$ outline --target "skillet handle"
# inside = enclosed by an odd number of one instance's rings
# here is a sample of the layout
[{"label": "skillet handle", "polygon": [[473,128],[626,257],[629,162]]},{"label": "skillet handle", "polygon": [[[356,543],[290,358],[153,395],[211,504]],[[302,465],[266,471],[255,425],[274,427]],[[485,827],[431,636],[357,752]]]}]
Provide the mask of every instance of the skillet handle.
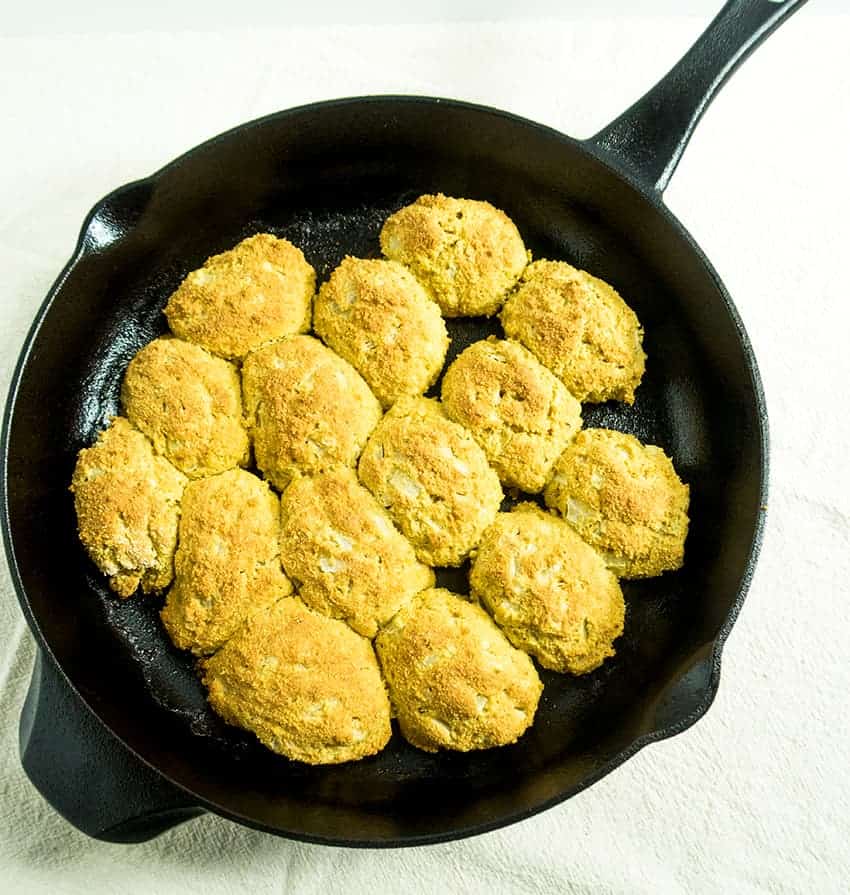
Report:
[{"label": "skillet handle", "polygon": [[665,189],[698,122],[712,100],[731,75],[753,50],[807,0],[730,0],[680,61],[649,91],[620,116],[586,142],[590,148],[609,160],[644,187],[661,193]]},{"label": "skillet handle", "polygon": [[678,674],[674,681],[660,693],[655,704],[652,725],[653,739],[661,739],[678,734],[692,725],[703,716],[711,705],[718,691],[720,672],[720,656],[713,641],[703,647]]},{"label": "skillet handle", "polygon": [[30,781],[53,808],[78,829],[96,839],[120,843],[135,843],[144,841],[204,812],[180,791],[130,753],[91,713],[75,695],[50,658],[38,650],[31,683],[22,711],[19,733],[21,762]]}]

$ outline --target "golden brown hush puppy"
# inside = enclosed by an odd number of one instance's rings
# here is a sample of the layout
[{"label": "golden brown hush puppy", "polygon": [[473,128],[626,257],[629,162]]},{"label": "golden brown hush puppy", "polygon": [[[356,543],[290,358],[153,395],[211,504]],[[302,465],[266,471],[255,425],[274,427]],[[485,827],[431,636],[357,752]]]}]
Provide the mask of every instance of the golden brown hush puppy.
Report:
[{"label": "golden brown hush puppy", "polygon": [[122,387],[121,398],[126,415],[151,441],[155,449],[189,477],[196,478],[216,474],[238,465],[246,465],[249,458],[248,435],[242,423],[243,414],[239,374],[233,364],[212,355],[199,346],[179,339],[166,337],[154,340],[140,350],[129,364]]},{"label": "golden brown hush puppy", "polygon": [[609,284],[564,262],[540,260],[528,266],[515,293],[511,295],[500,314],[506,336],[522,343],[546,366],[559,377],[578,400],[592,402],[619,400],[631,404],[644,372],[645,356],[642,347],[642,329],[636,315]]},{"label": "golden brown hush puppy", "polygon": [[381,416],[380,403],[354,368],[315,338],[300,334],[269,345],[247,356],[242,369],[246,419],[252,438],[257,466],[276,488],[283,491],[296,474],[314,474],[340,465],[353,467],[371,433]]},{"label": "golden brown hush puppy", "polygon": [[530,503],[523,503],[507,513],[500,513],[485,533],[472,564],[470,582],[473,593],[487,609],[513,645],[533,655],[545,667],[556,671],[583,674],[593,670],[614,653],[613,641],[623,633],[625,606],[619,583],[597,552],[580,538],[566,522]]},{"label": "golden brown hush puppy", "polygon": [[266,483],[245,470],[234,469],[213,477],[191,482],[184,492],[179,530],[179,544],[175,558],[175,579],[161,614],[164,625],[175,645],[200,655],[212,653],[229,638],[248,616],[290,592],[292,588],[280,565],[278,543],[279,501]]},{"label": "golden brown hush puppy", "polygon": [[340,468],[320,475],[295,478],[282,495],[280,544],[282,565],[307,605],[323,614],[346,621],[358,633],[371,638],[411,596],[435,583],[433,571],[417,560],[412,545],[394,526],[388,514],[359,482],[353,470]]},{"label": "golden brown hush puppy", "polygon": [[606,429],[588,429],[581,432],[556,463],[544,495],[547,505],[557,510],[584,540],[600,551],[609,568],[622,579],[652,577],[681,567],[688,528],[689,487],[680,480],[671,461],[660,447],[644,445],[634,436]]},{"label": "golden brown hush puppy", "polygon": [[463,351],[447,370],[442,382],[442,404],[448,416],[468,429],[482,448],[503,484],[532,493],[542,490],[554,463],[581,426],[581,406],[565,386],[528,351],[518,343],[491,338],[475,343]]},{"label": "golden brown hush puppy", "polygon": [[430,387],[441,371],[449,343],[446,327],[438,307],[424,288],[406,268],[393,261],[346,257],[320,289],[315,303],[314,329],[324,342],[356,368],[385,407],[392,405],[399,397],[420,395]]},{"label": "golden brown hush puppy", "polygon": [[203,662],[203,679],[211,706],[229,723],[253,732],[266,747],[289,758],[311,764],[331,764],[360,759],[381,751],[391,736],[389,700],[371,644],[341,621],[330,619],[307,608],[298,597],[282,599],[251,616],[242,628],[211,658]]},{"label": "golden brown hush puppy", "polygon": [[431,566],[455,566],[461,564],[495,516],[503,496],[497,475],[488,464],[485,454],[467,430],[448,419],[438,401],[422,398],[402,398],[392,407],[372,434],[359,463],[359,477],[412,543],[420,560]]},{"label": "golden brown hush puppy", "polygon": [[375,644],[403,736],[416,747],[433,752],[441,748],[462,751],[487,748],[514,743],[532,723],[543,687],[528,655],[512,647],[487,614],[480,608],[443,589],[429,589],[414,597],[378,636]]},{"label": "golden brown hush puppy", "polygon": [[188,479],[165,459],[156,455],[149,441],[123,417],[115,417],[93,446],[79,452],[71,485],[75,500],[79,536],[90,557],[109,579],[110,587],[123,598],[132,594],[140,584],[145,592],[164,589],[172,581],[180,499]]},{"label": "golden brown hush puppy", "polygon": [[453,198],[439,195],[425,195],[390,216],[384,224],[380,237],[381,247],[385,256],[406,266],[430,289],[446,317],[492,315],[498,311],[525,268],[529,257],[517,228],[506,214],[485,201]]},{"label": "golden brown hush puppy", "polygon": [[266,233],[260,233],[246,239],[230,250],[209,258],[202,267],[189,273],[168,301],[165,311],[171,330],[182,339],[197,343],[213,353],[229,359],[237,359],[267,343],[290,334],[305,332],[310,328],[312,298],[315,291],[315,273],[300,250],[289,242]]}]

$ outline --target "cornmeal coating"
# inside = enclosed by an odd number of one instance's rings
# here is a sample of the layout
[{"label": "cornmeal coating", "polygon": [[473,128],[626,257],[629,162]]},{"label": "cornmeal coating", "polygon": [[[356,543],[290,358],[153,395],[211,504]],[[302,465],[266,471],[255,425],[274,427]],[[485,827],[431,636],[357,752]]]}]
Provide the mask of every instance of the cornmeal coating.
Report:
[{"label": "cornmeal coating", "polygon": [[70,489],[74,495],[79,537],[92,560],[108,578],[111,589],[124,598],[129,596],[141,585],[145,593],[166,588],[172,580],[180,501],[187,479],[165,459],[156,455],[149,441],[123,417],[115,417],[93,446],[79,451]]},{"label": "cornmeal coating", "polygon": [[581,426],[581,406],[557,377],[536,360],[530,352],[518,343],[489,337],[466,348],[447,370],[442,382],[442,404],[448,416],[468,429],[481,447],[504,485],[533,493],[542,489],[556,460]]},{"label": "cornmeal coating", "polygon": [[533,722],[543,685],[528,655],[512,647],[484,610],[444,589],[429,589],[414,597],[378,636],[375,645],[402,733],[412,745],[432,753],[442,748],[463,751],[513,744]]},{"label": "cornmeal coating", "polygon": [[438,194],[425,195],[391,215],[385,222],[380,235],[381,248],[385,256],[406,265],[420,281],[430,289],[446,317],[490,315],[497,313],[530,259],[517,228],[507,215],[486,201],[453,198]]},{"label": "cornmeal coating", "polygon": [[544,492],[545,504],[559,511],[585,541],[600,551],[608,567],[618,576],[629,579],[651,577],[682,567],[688,526],[689,487],[679,479],[671,461],[660,447],[644,445],[634,436],[606,429],[582,430],[554,466],[553,475]]},{"label": "cornmeal coating", "polygon": [[505,335],[522,343],[546,366],[559,377],[578,400],[592,402],[618,400],[633,404],[635,390],[643,375],[646,357],[642,348],[643,331],[636,315],[609,284],[564,262],[540,260],[528,266],[516,291],[507,301],[501,315]]},{"label": "cornmeal coating", "polygon": [[372,434],[360,460],[359,473],[362,482],[388,511],[403,533],[412,543],[420,560],[431,566],[459,566],[479,540],[483,532],[495,517],[503,497],[497,475],[488,464],[484,453],[467,430],[448,419],[438,401],[422,398],[402,398],[392,407]]},{"label": "cornmeal coating", "polygon": [[390,704],[371,643],[343,623],[310,610],[298,597],[279,600],[254,615],[214,656],[203,663],[203,679],[211,706],[229,723],[253,732],[266,747],[291,759],[313,764],[331,764],[360,759],[379,752],[391,737]]},{"label": "cornmeal coating", "polygon": [[613,641],[623,633],[625,606],[618,580],[595,550],[583,541],[566,522],[530,503],[522,503],[507,513],[500,513],[485,533],[472,564],[470,582],[473,594],[485,607],[513,645],[535,656],[542,666],[560,672],[584,674],[598,668],[607,657],[614,655]]},{"label": "cornmeal coating", "polygon": [[325,343],[356,368],[385,407],[391,406],[402,395],[421,395],[434,383],[442,368],[449,343],[446,327],[438,306],[419,282],[406,268],[394,261],[361,259],[346,257],[319,290],[314,309],[314,329]]},{"label": "cornmeal coating", "polygon": [[366,383],[352,366],[316,339],[299,334],[267,346],[247,356],[242,369],[246,420],[252,437],[257,466],[276,488],[283,491],[296,474],[314,474],[341,465],[353,468],[369,436],[381,417],[381,406]]},{"label": "cornmeal coating", "polygon": [[191,482],[184,492],[179,530],[179,544],[175,558],[175,579],[160,617],[176,646],[199,655],[209,654],[220,647],[250,615],[291,592],[292,588],[280,565],[278,541],[279,500],[266,483],[245,470],[233,469],[214,477]]},{"label": "cornmeal coating", "polygon": [[164,337],[153,341],[141,349],[129,364],[122,387],[121,400],[127,418],[151,440],[155,450],[191,478],[217,474],[238,465],[246,465],[249,459],[248,435],[242,423],[241,385],[238,373],[233,364],[214,356],[199,346],[176,338]]},{"label": "cornmeal coating", "polygon": [[213,353],[229,359],[237,359],[267,343],[290,334],[305,332],[310,328],[311,304],[315,290],[315,272],[300,250],[290,242],[261,232],[242,241],[232,249],[209,258],[202,267],[189,273],[168,301],[165,313],[172,331],[181,338],[199,344]]},{"label": "cornmeal coating", "polygon": [[320,613],[346,621],[355,631],[370,638],[416,593],[434,584],[434,571],[417,560],[412,545],[393,525],[388,515],[367,489],[359,483],[353,470],[340,468],[314,477],[295,478],[282,496],[280,546],[282,564],[306,604]]}]

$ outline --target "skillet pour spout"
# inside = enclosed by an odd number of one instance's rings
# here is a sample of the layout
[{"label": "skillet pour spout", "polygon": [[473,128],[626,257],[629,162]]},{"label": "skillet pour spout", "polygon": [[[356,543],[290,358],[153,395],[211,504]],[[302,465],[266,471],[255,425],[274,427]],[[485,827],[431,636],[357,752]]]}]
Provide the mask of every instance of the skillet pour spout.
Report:
[{"label": "skillet pour spout", "polygon": [[[20,726],[20,758],[31,781],[52,806],[87,835],[115,842],[140,842],[207,810],[288,838],[347,846],[404,846],[444,841],[495,829],[556,805],[595,782],[651,742],[683,731],[707,711],[718,689],[721,649],[743,603],[760,545],[767,485],[767,414],[756,362],[738,313],[711,264],[662,201],[662,194],[701,115],[738,64],[805,0],[731,0],[677,65],[639,101],[590,140],[578,141],[535,123],[489,108],[427,97],[370,97],[339,100],[292,109],[240,126],[197,147],[145,180],[120,188],[97,204],[86,220],[75,250],[37,315],[19,360],[6,406],[2,435],[2,532],[13,581],[39,651]],[[436,192],[488,199],[515,219],[535,257],[565,258],[617,285],[644,322],[649,366],[634,407],[586,405],[585,425],[618,428],[665,447],[692,490],[692,523],[684,569],[653,580],[623,583],[630,614],[617,656],[592,675],[576,678],[543,672],[545,688],[536,723],[516,745],[477,754],[422,754],[395,736],[385,751],[366,761],[332,767],[306,767],[275,757],[212,715],[187,657],[175,650],[159,629],[156,599],[117,601],[79,547],[68,486],[76,455],[117,411],[121,377],[135,351],[164,331],[163,305],[185,273],[255,230],[268,230],[298,243],[323,279],[346,254],[373,256],[384,217],[419,194]],[[498,329],[495,321],[449,321],[453,353]]]}]

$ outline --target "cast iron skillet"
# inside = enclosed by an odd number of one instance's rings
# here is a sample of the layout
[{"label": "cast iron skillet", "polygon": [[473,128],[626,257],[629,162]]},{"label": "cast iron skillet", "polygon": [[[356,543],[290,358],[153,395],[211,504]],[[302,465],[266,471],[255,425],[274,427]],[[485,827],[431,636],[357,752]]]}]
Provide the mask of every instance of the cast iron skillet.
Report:
[{"label": "cast iron skillet", "polygon": [[[721,648],[742,604],[758,549],[766,494],[767,422],[756,364],[744,328],[716,272],[662,201],[663,191],[699,117],[731,71],[803,1],[732,0],[678,65],[640,101],[591,140],[579,141],[501,111],[433,98],[377,97],[340,100],[290,110],[241,126],[196,148],[151,177],[118,189],[96,205],[83,226],[78,246],[37,316],[14,375],[3,428],[3,527],[9,562],[21,605],[40,647],[20,730],[21,760],[34,785],[65,818],[92,836],[114,841],[141,841],[206,810],[287,837],[332,844],[390,846],[437,842],[497,828],[554,805],[591,784],[651,742],[678,733],[704,715],[717,691]],[[68,484],[76,454],[116,412],[120,379],[132,354],[164,329],[163,304],[186,272],[251,232],[267,229],[296,241],[323,278],[345,254],[376,255],[379,226],[388,213],[422,193],[436,191],[490,200],[514,218],[536,257],[564,258],[614,283],[645,323],[648,366],[635,406],[585,406],[586,425],[613,425],[666,448],[692,489],[692,527],[683,571],[626,587],[628,622],[615,659],[582,679],[544,673],[545,689],[536,724],[516,746],[475,754],[426,755],[406,745],[397,733],[383,754],[348,766],[309,768],[274,756],[209,713],[187,657],[172,648],[157,623],[157,599],[114,599],[77,542]],[[478,320],[452,325],[453,353],[499,324]],[[456,572],[442,582],[464,587]]]}]

